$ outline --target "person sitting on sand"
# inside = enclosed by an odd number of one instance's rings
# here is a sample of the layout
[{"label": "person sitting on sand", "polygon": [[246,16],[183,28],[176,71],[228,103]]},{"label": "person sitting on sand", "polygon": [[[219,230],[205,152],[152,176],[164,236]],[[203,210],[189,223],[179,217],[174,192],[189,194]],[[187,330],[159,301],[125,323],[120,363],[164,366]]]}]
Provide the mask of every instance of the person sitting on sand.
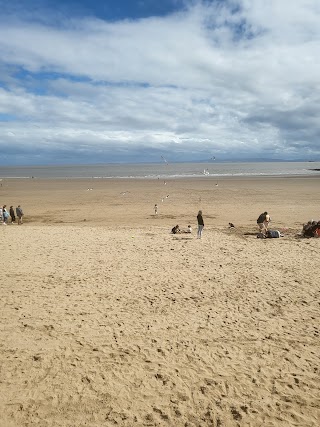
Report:
[{"label": "person sitting on sand", "polygon": [[313,237],[320,237],[320,221],[316,222],[316,221],[313,222],[316,224],[313,224],[311,229],[313,234]]},{"label": "person sitting on sand", "polygon": [[259,226],[259,231],[264,234],[267,232],[269,223],[270,221],[270,217],[268,213],[269,212],[265,212],[261,214],[260,215],[257,220],[258,228]]},{"label": "person sitting on sand", "polygon": [[192,229],[190,225],[189,224],[186,230],[180,230],[180,234],[181,233],[189,234],[192,233]]},{"label": "person sitting on sand", "polygon": [[313,237],[313,233],[312,229],[314,221],[312,219],[305,224],[303,224],[302,235],[304,237]]},{"label": "person sitting on sand", "polygon": [[177,225],[173,227],[171,231],[172,234],[176,234],[181,232],[180,231],[179,225]]}]

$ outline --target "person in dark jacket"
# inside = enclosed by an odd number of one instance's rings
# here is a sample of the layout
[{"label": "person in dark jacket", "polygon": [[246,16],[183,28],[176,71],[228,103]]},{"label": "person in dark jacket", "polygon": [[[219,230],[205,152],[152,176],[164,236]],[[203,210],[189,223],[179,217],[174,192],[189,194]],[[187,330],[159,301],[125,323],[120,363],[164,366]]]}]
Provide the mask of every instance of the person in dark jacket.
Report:
[{"label": "person in dark jacket", "polygon": [[16,209],[16,214],[18,218],[18,225],[22,224],[22,218],[24,214],[23,213],[22,209],[20,205],[18,205],[18,207]]},{"label": "person in dark jacket", "polygon": [[13,223],[15,223],[15,218],[16,220],[13,206],[10,206],[9,212],[10,214],[12,224]]},{"label": "person in dark jacket", "polygon": [[197,217],[198,225],[197,238],[201,239],[202,235],[202,233],[204,226],[204,222],[201,209],[199,210]]},{"label": "person in dark jacket", "polygon": [[177,225],[173,227],[171,231],[172,234],[176,234],[181,232],[180,231],[179,225]]}]

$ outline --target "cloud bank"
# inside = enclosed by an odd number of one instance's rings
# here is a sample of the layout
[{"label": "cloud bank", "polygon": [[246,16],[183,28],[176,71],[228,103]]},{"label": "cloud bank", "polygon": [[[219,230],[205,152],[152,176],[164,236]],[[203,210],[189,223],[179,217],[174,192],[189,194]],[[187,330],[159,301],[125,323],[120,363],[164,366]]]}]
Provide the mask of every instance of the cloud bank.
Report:
[{"label": "cloud bank", "polygon": [[81,16],[50,9],[37,9],[37,13],[28,14],[23,8],[13,7],[0,17],[0,164],[32,164],[137,161],[161,161],[161,154],[173,161],[202,160],[215,155],[217,159],[281,158],[286,159],[320,159],[320,24],[320,4],[318,0],[268,0],[230,0],[185,3],[183,8],[167,15],[109,21],[101,17]]}]

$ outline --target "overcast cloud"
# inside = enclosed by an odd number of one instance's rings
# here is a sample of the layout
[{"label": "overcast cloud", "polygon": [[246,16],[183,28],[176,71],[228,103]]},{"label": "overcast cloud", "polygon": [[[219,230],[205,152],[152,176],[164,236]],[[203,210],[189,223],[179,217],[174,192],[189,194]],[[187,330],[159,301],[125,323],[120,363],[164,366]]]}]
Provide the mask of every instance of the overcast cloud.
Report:
[{"label": "overcast cloud", "polygon": [[161,154],[173,161],[202,160],[215,156],[222,160],[259,158],[320,160],[320,0],[238,0],[184,3],[184,7],[166,15],[108,21],[102,16],[73,14],[66,9],[37,8],[25,10],[22,3],[8,4],[0,0],[3,11],[0,20],[0,164],[32,164],[137,161],[161,161]]}]

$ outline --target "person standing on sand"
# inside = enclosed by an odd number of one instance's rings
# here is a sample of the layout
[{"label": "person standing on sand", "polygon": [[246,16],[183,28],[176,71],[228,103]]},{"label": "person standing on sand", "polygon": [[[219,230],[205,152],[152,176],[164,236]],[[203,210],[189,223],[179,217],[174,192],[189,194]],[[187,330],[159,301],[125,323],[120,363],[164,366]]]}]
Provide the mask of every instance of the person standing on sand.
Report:
[{"label": "person standing on sand", "polygon": [[3,205],[2,211],[3,221],[4,225],[7,225],[9,216],[9,213],[7,212],[6,205]]},{"label": "person standing on sand", "polygon": [[22,209],[20,205],[18,205],[18,207],[16,209],[16,214],[18,218],[18,225],[22,224],[23,223],[22,220],[23,214],[24,216]]},{"label": "person standing on sand", "polygon": [[13,206],[10,206],[9,212],[10,214],[11,219],[11,223],[15,223],[15,215],[14,211]]},{"label": "person standing on sand", "polygon": [[158,208],[157,204],[154,205],[154,210],[156,216],[158,213]]},{"label": "person standing on sand", "polygon": [[268,231],[268,226],[270,221],[270,217],[268,213],[269,212],[265,212],[261,214],[260,215],[257,220],[258,228],[259,226],[259,231],[264,234]]},{"label": "person standing on sand", "polygon": [[202,236],[202,232],[204,227],[204,223],[202,215],[202,211],[200,209],[197,216],[198,225],[197,238],[200,239],[201,239]]}]

